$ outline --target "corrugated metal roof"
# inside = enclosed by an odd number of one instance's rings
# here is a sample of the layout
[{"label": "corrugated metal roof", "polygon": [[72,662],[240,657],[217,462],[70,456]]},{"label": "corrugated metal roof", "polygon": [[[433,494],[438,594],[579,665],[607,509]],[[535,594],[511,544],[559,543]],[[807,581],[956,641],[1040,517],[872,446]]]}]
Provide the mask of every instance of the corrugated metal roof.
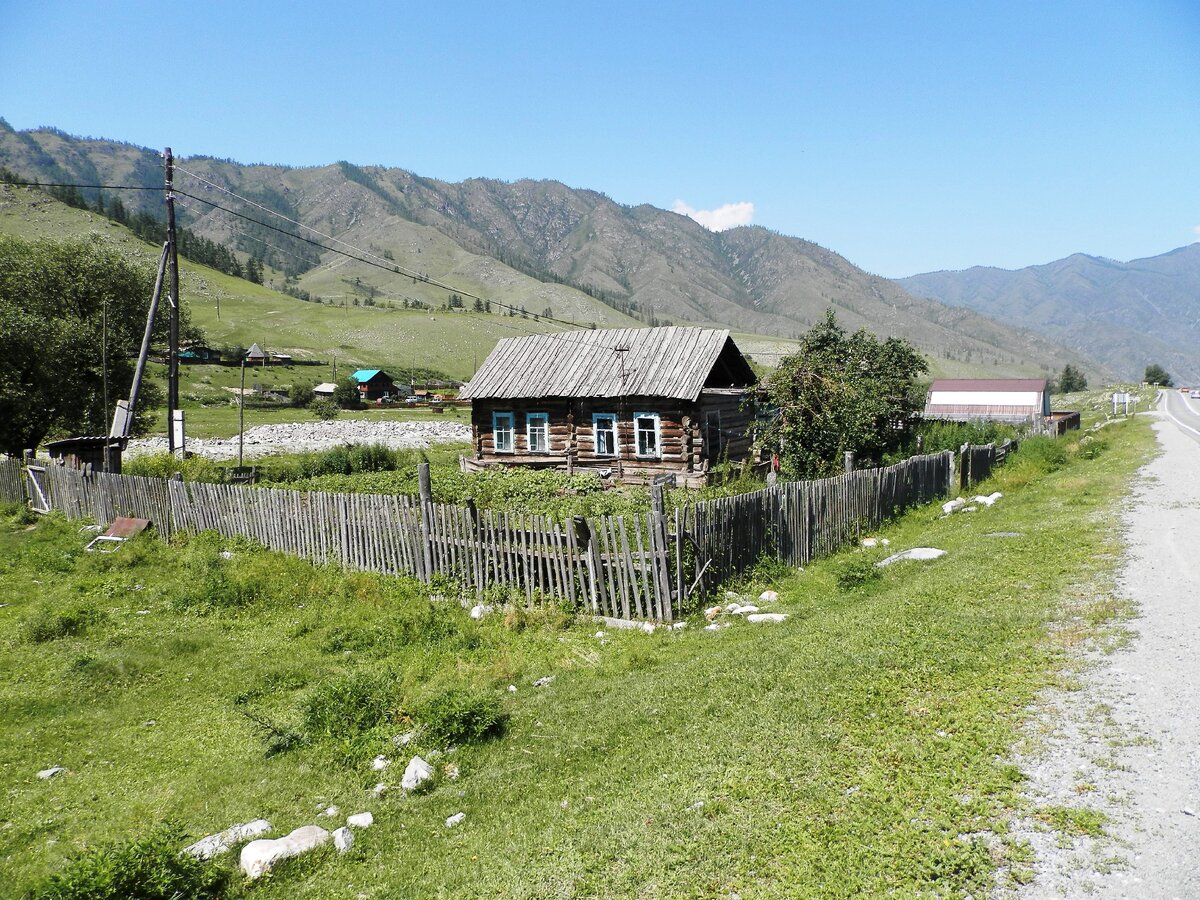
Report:
[{"label": "corrugated metal roof", "polygon": [[1047,383],[1046,379],[938,379],[930,386],[930,391],[952,391],[956,392],[969,391],[994,392],[999,391],[1045,391]]},{"label": "corrugated metal roof", "polygon": [[382,371],[378,369],[362,369],[354,372],[351,377],[352,377],[361,383],[369,381]]},{"label": "corrugated metal roof", "polygon": [[753,385],[755,377],[726,330],[673,326],[655,328],[591,330],[536,335],[501,340],[460,394],[463,399],[497,398],[652,396],[696,400],[727,345],[735,356],[739,379]]}]

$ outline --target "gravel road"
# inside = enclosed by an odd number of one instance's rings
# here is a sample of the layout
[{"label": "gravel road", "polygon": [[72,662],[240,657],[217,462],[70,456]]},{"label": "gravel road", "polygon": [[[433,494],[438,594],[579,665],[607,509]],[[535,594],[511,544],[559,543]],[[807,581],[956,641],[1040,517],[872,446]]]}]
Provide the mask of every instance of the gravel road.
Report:
[{"label": "gravel road", "polygon": [[[1027,819],[1014,824],[1013,837],[1028,839],[1036,851],[1035,880],[1017,891],[1000,891],[1004,897],[1200,898],[1200,557],[1200,443],[1167,417],[1154,423],[1162,454],[1142,469],[1121,515],[1127,551],[1117,582],[1117,593],[1137,605],[1126,647],[1107,654],[1094,647],[1083,652],[1080,689],[1046,694],[1029,729],[1036,755],[1020,758],[1017,763],[1030,777],[1026,790],[1036,805],[1096,810],[1107,817],[1104,836],[1066,839]],[[1167,396],[1174,410],[1179,397]]]},{"label": "gravel road", "polygon": [[[427,422],[423,421],[389,422],[363,420],[339,419],[339,420],[268,424],[251,427],[244,433],[244,457],[255,458],[277,453],[318,451],[349,443],[380,443],[395,449],[425,448],[437,443],[468,442],[471,437],[470,426],[457,422]],[[238,453],[238,438],[227,439],[187,439],[186,446],[187,451],[216,460],[236,459]],[[164,452],[168,449],[166,437],[130,441],[127,452],[131,456],[143,453]]]}]

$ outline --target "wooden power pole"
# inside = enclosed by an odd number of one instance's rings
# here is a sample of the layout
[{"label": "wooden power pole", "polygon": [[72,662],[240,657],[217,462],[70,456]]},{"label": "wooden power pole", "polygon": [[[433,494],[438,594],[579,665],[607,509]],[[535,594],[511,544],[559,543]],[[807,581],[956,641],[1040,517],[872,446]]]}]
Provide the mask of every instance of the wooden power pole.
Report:
[{"label": "wooden power pole", "polygon": [[177,441],[176,426],[177,412],[179,408],[179,280],[173,181],[174,161],[171,148],[167,147],[165,151],[165,193],[167,213],[167,234],[169,277],[169,302],[170,308],[169,329],[168,380],[168,450],[173,453],[178,449],[182,449],[182,426]]}]

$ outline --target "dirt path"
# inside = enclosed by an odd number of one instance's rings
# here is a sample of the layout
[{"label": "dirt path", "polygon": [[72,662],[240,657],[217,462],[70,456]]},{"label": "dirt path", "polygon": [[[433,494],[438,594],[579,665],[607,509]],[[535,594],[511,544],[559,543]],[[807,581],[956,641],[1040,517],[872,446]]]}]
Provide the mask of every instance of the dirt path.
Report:
[{"label": "dirt path", "polygon": [[1018,822],[1014,832],[1034,845],[1036,879],[1014,894],[1019,898],[1069,897],[1200,898],[1200,444],[1166,417],[1159,417],[1154,427],[1163,453],[1143,469],[1122,514],[1127,552],[1117,583],[1118,594],[1136,603],[1137,616],[1128,623],[1131,638],[1125,648],[1106,654],[1092,649],[1078,689],[1047,694],[1031,729],[1042,751],[1018,762],[1030,776],[1028,791],[1040,808],[1082,810],[1071,817],[1086,831],[1096,819],[1086,811],[1096,811],[1107,817],[1101,837],[1079,836],[1069,841],[1031,821]]}]

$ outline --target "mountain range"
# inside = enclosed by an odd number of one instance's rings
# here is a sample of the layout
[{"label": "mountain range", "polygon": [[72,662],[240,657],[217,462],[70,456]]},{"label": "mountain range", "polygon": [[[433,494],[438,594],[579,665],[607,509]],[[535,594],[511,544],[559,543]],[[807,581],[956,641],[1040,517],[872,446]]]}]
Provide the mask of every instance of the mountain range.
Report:
[{"label": "mountain range", "polygon": [[922,274],[896,280],[906,291],[954,306],[972,309],[1005,323],[1031,329],[1101,363],[1126,380],[1139,380],[1148,364],[1160,364],[1178,381],[1189,383],[1200,380],[1200,242],[1153,257],[1121,262],[1078,253],[1044,265],[1012,270],[982,267]]},{"label": "mountain range", "polygon": [[[444,304],[448,291],[429,283],[434,280],[538,314],[597,326],[668,322],[717,326],[784,339],[797,337],[832,306],[845,326],[910,339],[944,372],[1013,375],[1048,373],[1069,361],[1095,375],[1110,374],[1081,352],[1066,351],[1043,333],[1006,326],[961,304],[919,298],[891,281],[864,272],[829,249],[752,225],[714,233],[685,216],[648,205],[624,206],[595,191],[572,188],[555,181],[472,179],[452,184],[399,169],[338,163],[312,168],[243,164],[206,157],[183,157],[176,172],[181,223],[194,232],[266,262],[268,283],[292,293],[340,302],[377,297],[396,303]],[[160,152],[116,141],[74,137],[52,128],[16,131],[0,119],[0,167],[41,182],[162,187]],[[131,212],[146,210],[161,215],[161,197],[154,191],[109,191]],[[348,257],[335,251],[356,248]]]}]

